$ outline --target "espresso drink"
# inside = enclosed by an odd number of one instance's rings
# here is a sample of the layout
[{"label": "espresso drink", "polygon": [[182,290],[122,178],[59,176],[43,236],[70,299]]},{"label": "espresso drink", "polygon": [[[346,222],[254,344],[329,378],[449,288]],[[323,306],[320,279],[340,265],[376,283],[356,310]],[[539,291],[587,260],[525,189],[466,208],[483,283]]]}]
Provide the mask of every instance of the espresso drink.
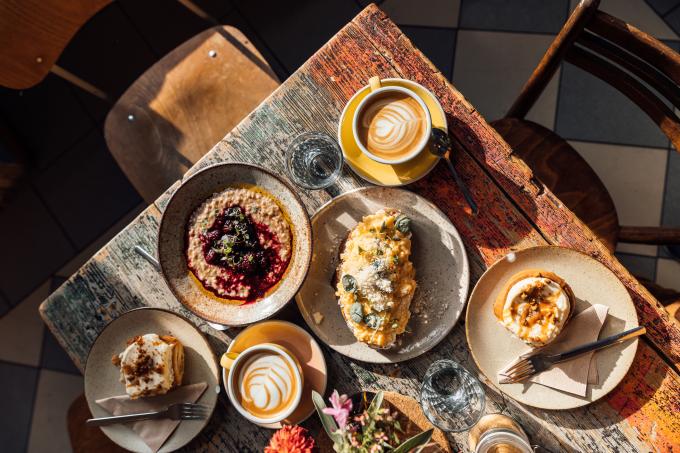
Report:
[{"label": "espresso drink", "polygon": [[256,418],[267,419],[274,418],[289,408],[296,396],[299,384],[291,364],[282,355],[269,351],[257,351],[245,360],[239,367],[235,386],[236,394],[242,407]]},{"label": "espresso drink", "polygon": [[402,93],[389,91],[377,96],[364,107],[358,122],[358,130],[359,138],[368,151],[374,155],[385,160],[394,161],[401,159],[416,151],[427,129],[425,112],[419,103],[409,95]]}]

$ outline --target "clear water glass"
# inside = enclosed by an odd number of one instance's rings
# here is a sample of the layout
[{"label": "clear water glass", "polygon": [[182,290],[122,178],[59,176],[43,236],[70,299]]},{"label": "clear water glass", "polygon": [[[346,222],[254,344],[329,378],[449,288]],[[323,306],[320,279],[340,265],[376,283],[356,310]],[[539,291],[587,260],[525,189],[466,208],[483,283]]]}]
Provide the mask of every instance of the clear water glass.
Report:
[{"label": "clear water glass", "polygon": [[468,430],[474,426],[484,413],[485,401],[485,394],[479,381],[464,368],[452,360],[439,360],[430,366],[427,371],[421,387],[421,406],[425,414],[432,424],[446,432],[460,432]]},{"label": "clear water glass", "polygon": [[308,132],[297,136],[289,146],[287,152],[287,163],[290,176],[297,185],[309,189],[321,189],[332,185],[338,178],[342,170],[343,158],[342,152],[334,139],[327,134],[320,132]]}]

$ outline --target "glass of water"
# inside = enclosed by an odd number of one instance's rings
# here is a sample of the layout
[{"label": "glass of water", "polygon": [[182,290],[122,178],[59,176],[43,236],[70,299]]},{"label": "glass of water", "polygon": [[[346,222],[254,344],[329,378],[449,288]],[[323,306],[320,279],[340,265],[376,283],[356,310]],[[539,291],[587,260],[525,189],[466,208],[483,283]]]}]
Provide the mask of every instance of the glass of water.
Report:
[{"label": "glass of water", "polygon": [[432,424],[446,432],[460,432],[468,430],[474,426],[483,414],[485,405],[485,394],[479,381],[464,368],[452,360],[439,360],[431,365],[428,369],[421,387],[421,405],[425,414]]},{"label": "glass of water", "polygon": [[308,132],[297,136],[289,146],[287,152],[287,162],[289,174],[294,182],[300,186],[309,189],[321,189],[332,185],[338,178],[342,170],[343,158],[342,152],[334,139],[325,133],[319,132]]}]

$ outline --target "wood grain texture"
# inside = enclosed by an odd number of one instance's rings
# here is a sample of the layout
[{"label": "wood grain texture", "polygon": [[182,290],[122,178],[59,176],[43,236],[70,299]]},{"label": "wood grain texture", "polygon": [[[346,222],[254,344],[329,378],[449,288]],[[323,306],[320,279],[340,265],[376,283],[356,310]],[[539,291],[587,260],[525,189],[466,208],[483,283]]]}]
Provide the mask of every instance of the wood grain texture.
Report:
[{"label": "wood grain texture", "polygon": [[218,26],[203,31],[176,48],[152,66],[129,87],[107,115],[104,132],[108,147],[121,168],[136,189],[147,202],[152,202],[171,184],[178,179],[280,84],[262,56],[239,30],[230,26]]},{"label": "wood grain texture", "polygon": [[0,85],[15,89],[28,89],[44,79],[61,54],[64,49],[74,35],[93,15],[111,2],[111,0],[1,0],[0,5],[0,66]]},{"label": "wood grain texture", "polygon": [[[566,238],[595,238],[570,212],[553,205],[532,205],[527,209],[516,192],[525,190],[532,196],[539,192],[527,168],[512,160],[497,164],[509,155],[506,144],[431,64],[375,6],[370,6],[332,39],[189,171],[189,175],[212,163],[240,161],[258,163],[285,176],[285,149],[299,131],[322,130],[334,135],[338,118],[345,101],[373,75],[410,77],[431,89],[441,100],[456,139],[467,145],[456,154],[455,165],[484,209],[475,217],[468,211],[461,194],[441,164],[428,177],[409,188],[437,204],[448,215],[463,237],[471,265],[472,282],[477,280],[486,267],[510,251],[548,242],[555,234],[548,220],[567,225]],[[153,251],[161,212],[177,182],[57,291],[40,307],[44,320],[81,370],[90,346],[104,325],[124,310],[142,305],[166,307],[190,317],[208,336],[217,354],[223,352],[239,329],[217,332],[189,313],[172,297],[161,276],[131,250],[136,243]],[[545,411],[524,407],[507,398],[482,377],[487,391],[486,412],[504,412],[520,420],[533,441],[555,451],[668,451],[676,440],[669,433],[677,432],[675,419],[657,412],[674,408],[679,388],[677,375],[651,347],[642,345],[631,374],[611,395],[629,399],[604,399],[576,411]],[[479,376],[468,349],[463,326],[459,323],[448,337],[428,353],[399,366],[356,363],[322,345],[328,363],[329,387],[344,392],[384,389],[416,398],[427,367],[441,357],[456,360]],[[239,417],[222,394],[219,409],[203,432],[185,451],[261,451],[272,432],[258,428]],[[336,194],[365,184],[346,169],[337,184],[326,191],[298,190],[309,214]],[[465,451],[466,434],[449,435],[452,449]],[[304,324],[292,303],[278,317]],[[647,391],[633,393],[621,386],[647,383]],[[315,433],[321,428],[313,418],[304,424]],[[561,216],[548,212],[535,216],[535,210],[559,210]],[[602,245],[599,250],[604,259],[614,260]],[[468,140],[477,143],[481,150],[469,150]],[[654,423],[661,437],[646,429]],[[650,304],[648,292],[637,297]],[[511,174],[505,183],[498,180],[507,173]],[[518,169],[513,173],[507,169],[510,164]],[[549,197],[547,188],[538,197]],[[574,248],[583,248],[583,242],[576,242]]]}]

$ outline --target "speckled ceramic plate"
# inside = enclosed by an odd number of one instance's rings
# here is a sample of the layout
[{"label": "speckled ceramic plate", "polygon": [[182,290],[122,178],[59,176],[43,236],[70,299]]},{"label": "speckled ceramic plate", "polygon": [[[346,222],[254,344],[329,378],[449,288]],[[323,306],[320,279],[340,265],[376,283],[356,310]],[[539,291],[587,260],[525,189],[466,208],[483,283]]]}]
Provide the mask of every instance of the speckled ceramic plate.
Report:
[{"label": "speckled ceramic plate", "polygon": [[[105,327],[94,342],[87,359],[84,380],[85,394],[88,405],[94,417],[102,417],[111,415],[94,401],[100,399],[125,394],[125,386],[119,381],[120,371],[111,362],[112,357],[125,349],[129,338],[149,333],[174,336],[183,344],[185,352],[185,371],[183,384],[206,382],[209,386],[197,402],[210,408],[211,415],[216,405],[219,389],[219,366],[216,358],[204,335],[186,318],[166,310],[151,308],[141,308],[124,313]],[[208,422],[209,418],[199,421],[189,421],[181,422],[159,451],[168,452],[181,448],[198,435]],[[126,449],[137,452],[148,452],[149,448],[135,432],[125,425],[119,424],[100,428],[115,443]]]},{"label": "speckled ceramic plate", "polygon": [[[307,213],[301,201],[290,186],[276,176],[261,167],[240,163],[230,163],[212,166],[200,171],[184,182],[173,195],[164,212],[159,230],[158,241],[158,255],[162,273],[169,287],[180,302],[197,315],[211,322],[232,326],[238,326],[253,323],[272,316],[294,297],[307,272],[311,255],[311,229]],[[228,188],[255,186],[272,196],[288,218],[293,236],[293,243],[291,261],[279,284],[261,299],[243,306],[218,297],[203,287],[188,268],[185,251],[185,238],[188,220],[193,211],[212,195]]]},{"label": "speckled ceramic plate", "polygon": [[499,384],[497,372],[527,349],[526,344],[514,337],[497,321],[493,313],[493,305],[498,293],[511,276],[525,269],[542,269],[556,273],[570,285],[577,300],[576,313],[595,303],[609,306],[608,315],[600,333],[600,339],[638,326],[636,310],[626,288],[610,270],[598,261],[580,252],[556,246],[544,246],[521,250],[495,263],[485,272],[476,285],[471,295],[466,314],[466,335],[472,355],[479,368],[498,389],[521,403],[544,409],[570,409],[586,405],[606,395],[623,379],[631,365],[637,349],[637,339],[599,351],[595,355],[600,383],[588,386],[586,397],[581,397],[535,383]]},{"label": "speckled ceramic plate", "polygon": [[[409,191],[384,187],[368,187],[345,193],[320,208],[312,219],[314,243],[312,261],[308,275],[296,298],[298,306],[305,320],[316,335],[333,349],[353,359],[375,363],[394,363],[417,357],[437,345],[452,329],[462,312],[468,294],[469,270],[465,249],[458,233],[445,214],[427,200]],[[339,260],[339,247],[350,231],[364,217],[385,207],[397,208],[412,219],[413,238],[411,259],[416,271],[417,288],[411,306],[412,315],[408,325],[409,332],[400,335],[395,346],[389,349],[377,350],[357,341],[347,326],[340,311],[331,281]],[[323,319],[318,325],[314,320],[314,313],[323,314]]]}]

